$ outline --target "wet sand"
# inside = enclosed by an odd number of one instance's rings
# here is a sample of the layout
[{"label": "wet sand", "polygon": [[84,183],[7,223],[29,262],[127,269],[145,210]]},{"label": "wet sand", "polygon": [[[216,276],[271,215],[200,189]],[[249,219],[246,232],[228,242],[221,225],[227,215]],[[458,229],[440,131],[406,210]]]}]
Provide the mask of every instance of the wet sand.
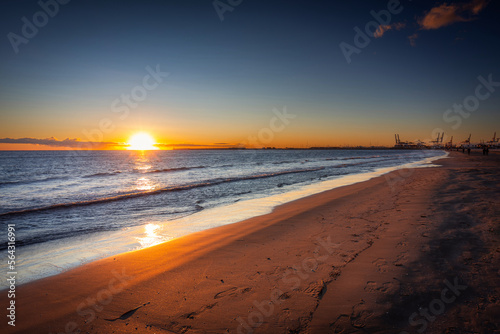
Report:
[{"label": "wet sand", "polygon": [[[1,333],[330,333],[475,333],[499,332],[500,292],[500,153],[491,151],[489,157],[473,151],[471,156],[453,151],[449,158],[437,162],[443,166],[398,171],[361,183],[335,189],[277,207],[273,213],[233,224],[189,235],[161,245],[100,260],[64,273],[18,287],[16,294],[16,328],[8,326],[5,317],[0,326]],[[2,305],[8,304],[5,290],[0,297]]]}]

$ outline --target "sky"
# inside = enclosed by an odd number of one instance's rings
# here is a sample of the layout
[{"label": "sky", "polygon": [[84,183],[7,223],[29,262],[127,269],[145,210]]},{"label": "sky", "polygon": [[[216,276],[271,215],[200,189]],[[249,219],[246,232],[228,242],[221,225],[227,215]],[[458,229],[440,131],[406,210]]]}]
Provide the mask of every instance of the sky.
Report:
[{"label": "sky", "polygon": [[491,138],[496,130],[500,133],[500,31],[498,2],[483,0],[447,1],[305,1],[193,0],[173,1],[7,0],[0,15],[0,149],[124,149],[133,133],[148,132],[162,148],[274,147],[351,146],[393,145],[395,132],[404,140],[432,140],[443,131],[447,142],[453,135],[455,143],[464,140],[472,133],[472,142]]}]

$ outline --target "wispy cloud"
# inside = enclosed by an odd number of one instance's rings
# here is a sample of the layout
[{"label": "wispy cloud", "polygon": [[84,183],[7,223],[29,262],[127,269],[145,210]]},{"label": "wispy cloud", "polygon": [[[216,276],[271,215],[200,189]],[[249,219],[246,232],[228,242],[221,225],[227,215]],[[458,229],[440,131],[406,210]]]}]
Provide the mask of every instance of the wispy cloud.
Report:
[{"label": "wispy cloud", "polygon": [[73,139],[67,138],[63,140],[59,140],[54,137],[44,139],[30,138],[20,138],[16,139],[12,138],[0,138],[0,143],[13,144],[31,144],[44,146],[57,147],[61,147],[79,149],[107,149],[120,147],[124,147],[124,145],[119,143],[109,142],[89,142],[81,141],[76,138]]},{"label": "wispy cloud", "polygon": [[475,15],[476,15],[485,8],[488,3],[488,0],[475,0],[466,4],[447,4],[445,3],[438,6],[434,7],[428,12],[425,15],[418,23],[422,29],[427,30],[439,29],[457,22],[464,22],[473,20]]},{"label": "wispy cloud", "polygon": [[410,40],[410,45],[414,47],[415,45],[416,47],[416,42],[415,42],[418,37],[418,35],[416,32],[415,34],[408,36],[409,42]]},{"label": "wispy cloud", "polygon": [[398,30],[403,29],[406,25],[403,23],[395,23],[391,25],[379,25],[379,26],[375,32],[374,35],[375,38],[379,38],[383,36],[386,31],[393,29]]},{"label": "wispy cloud", "polygon": [[225,143],[202,144],[179,143],[171,144],[169,144],[159,143],[155,145],[155,146],[159,148],[232,148],[238,146],[233,144]]},{"label": "wispy cloud", "polygon": [[478,0],[474,1],[468,5],[471,12],[476,15],[485,8],[489,1],[490,0]]}]

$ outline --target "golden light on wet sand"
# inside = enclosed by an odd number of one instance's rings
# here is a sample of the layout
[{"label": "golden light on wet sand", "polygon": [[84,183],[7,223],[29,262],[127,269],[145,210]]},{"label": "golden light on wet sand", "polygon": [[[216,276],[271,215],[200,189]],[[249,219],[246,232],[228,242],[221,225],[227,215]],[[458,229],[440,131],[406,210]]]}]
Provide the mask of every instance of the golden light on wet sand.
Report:
[{"label": "golden light on wet sand", "polygon": [[150,223],[144,226],[144,235],[145,236],[136,238],[141,245],[141,248],[151,247],[152,246],[160,243],[164,241],[164,238],[158,234],[159,230],[161,230],[161,227],[156,224]]}]

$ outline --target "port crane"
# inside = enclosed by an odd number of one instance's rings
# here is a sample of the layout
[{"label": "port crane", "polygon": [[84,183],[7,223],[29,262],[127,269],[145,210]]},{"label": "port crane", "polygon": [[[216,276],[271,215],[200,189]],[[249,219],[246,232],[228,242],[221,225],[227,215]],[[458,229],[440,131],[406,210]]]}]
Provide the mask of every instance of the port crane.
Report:
[{"label": "port crane", "polygon": [[446,143],[445,147],[449,149],[453,148],[453,136],[452,136],[449,142]]},{"label": "port crane", "polygon": [[443,147],[442,143],[443,143],[444,136],[444,132],[443,132],[440,134],[438,133],[436,140],[430,141],[431,145],[429,145],[433,148],[441,148]]}]

